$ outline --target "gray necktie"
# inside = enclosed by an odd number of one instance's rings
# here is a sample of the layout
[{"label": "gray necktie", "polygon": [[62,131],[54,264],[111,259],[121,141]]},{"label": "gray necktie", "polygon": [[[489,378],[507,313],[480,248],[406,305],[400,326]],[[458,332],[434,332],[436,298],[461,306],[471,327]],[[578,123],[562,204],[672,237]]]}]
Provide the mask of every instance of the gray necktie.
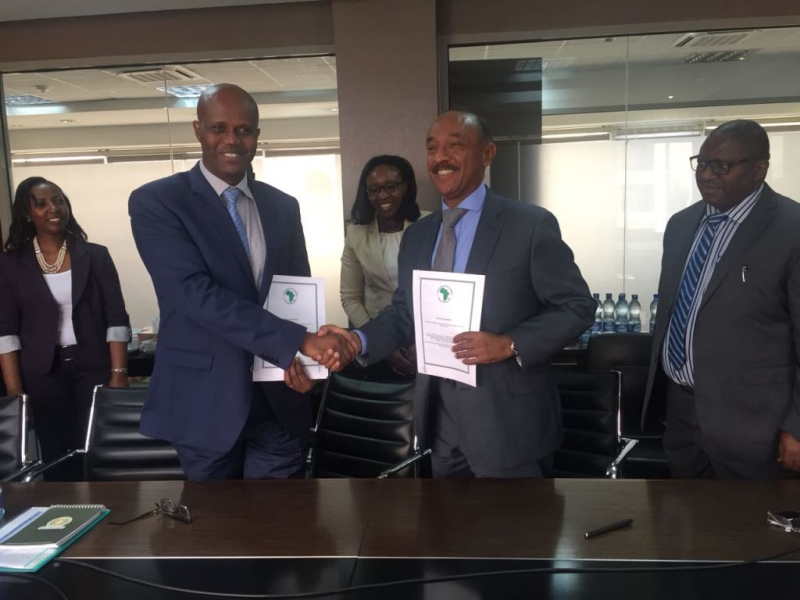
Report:
[{"label": "gray necktie", "polygon": [[466,209],[455,208],[442,211],[442,235],[434,257],[432,270],[437,271],[453,272],[456,244],[455,226],[467,211]]}]

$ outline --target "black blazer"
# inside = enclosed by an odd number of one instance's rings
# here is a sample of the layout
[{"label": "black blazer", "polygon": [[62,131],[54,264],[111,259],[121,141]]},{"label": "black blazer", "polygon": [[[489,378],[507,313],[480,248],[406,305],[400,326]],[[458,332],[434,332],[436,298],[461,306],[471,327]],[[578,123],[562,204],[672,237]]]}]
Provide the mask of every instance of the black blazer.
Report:
[{"label": "black blazer", "polygon": [[[48,373],[52,366],[56,348],[59,344],[59,308],[50,291],[36,259],[32,242],[19,250],[0,254],[0,336],[17,335],[21,342],[20,361],[22,374],[39,375]],[[76,360],[84,368],[100,368],[110,365],[110,355],[106,339],[108,327],[129,327],[129,318],[125,308],[118,275],[107,248],[68,235],[68,247],[71,257],[73,314],[73,324],[77,341]]]}]

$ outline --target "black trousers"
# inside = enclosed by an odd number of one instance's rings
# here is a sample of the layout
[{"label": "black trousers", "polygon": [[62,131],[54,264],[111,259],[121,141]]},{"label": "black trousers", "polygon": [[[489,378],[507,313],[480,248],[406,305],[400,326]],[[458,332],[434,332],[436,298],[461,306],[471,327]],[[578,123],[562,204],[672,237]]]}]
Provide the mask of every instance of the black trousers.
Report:
[{"label": "black trousers", "polygon": [[[85,368],[76,360],[67,359],[58,351],[51,371],[45,375],[23,375],[24,389],[29,396],[34,428],[41,448],[42,460],[46,463],[71,450],[84,447],[94,387],[98,385],[107,385],[110,378],[110,368]],[[46,481],[79,481],[83,479],[82,462],[78,459],[67,461],[44,473]]]}]

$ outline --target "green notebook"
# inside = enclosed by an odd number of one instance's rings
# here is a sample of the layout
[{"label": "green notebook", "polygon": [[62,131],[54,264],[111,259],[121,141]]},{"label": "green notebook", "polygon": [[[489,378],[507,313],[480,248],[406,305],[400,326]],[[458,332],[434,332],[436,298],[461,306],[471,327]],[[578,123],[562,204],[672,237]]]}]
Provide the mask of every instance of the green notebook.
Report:
[{"label": "green notebook", "polygon": [[0,543],[0,547],[19,548],[39,548],[43,549],[61,547],[90,527],[100,518],[106,514],[107,510],[104,505],[53,505],[41,515],[18,531]]}]

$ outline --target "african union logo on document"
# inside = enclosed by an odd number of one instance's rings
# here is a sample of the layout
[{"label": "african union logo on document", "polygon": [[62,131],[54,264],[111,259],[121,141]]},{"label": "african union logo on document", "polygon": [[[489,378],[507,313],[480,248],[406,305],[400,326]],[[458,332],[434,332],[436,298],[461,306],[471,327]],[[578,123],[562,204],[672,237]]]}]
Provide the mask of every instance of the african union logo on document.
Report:
[{"label": "african union logo on document", "polygon": [[46,525],[38,527],[38,530],[52,530],[56,529],[59,530],[63,529],[73,521],[73,518],[68,516],[64,516],[62,517],[58,517],[49,521]]},{"label": "african union logo on document", "polygon": [[297,300],[297,293],[295,289],[291,288],[286,288],[283,293],[283,297],[284,301],[288,304],[294,304]]},{"label": "african union logo on document", "polygon": [[449,286],[443,285],[437,289],[437,297],[439,301],[445,303],[449,302],[453,294],[452,290]]}]

